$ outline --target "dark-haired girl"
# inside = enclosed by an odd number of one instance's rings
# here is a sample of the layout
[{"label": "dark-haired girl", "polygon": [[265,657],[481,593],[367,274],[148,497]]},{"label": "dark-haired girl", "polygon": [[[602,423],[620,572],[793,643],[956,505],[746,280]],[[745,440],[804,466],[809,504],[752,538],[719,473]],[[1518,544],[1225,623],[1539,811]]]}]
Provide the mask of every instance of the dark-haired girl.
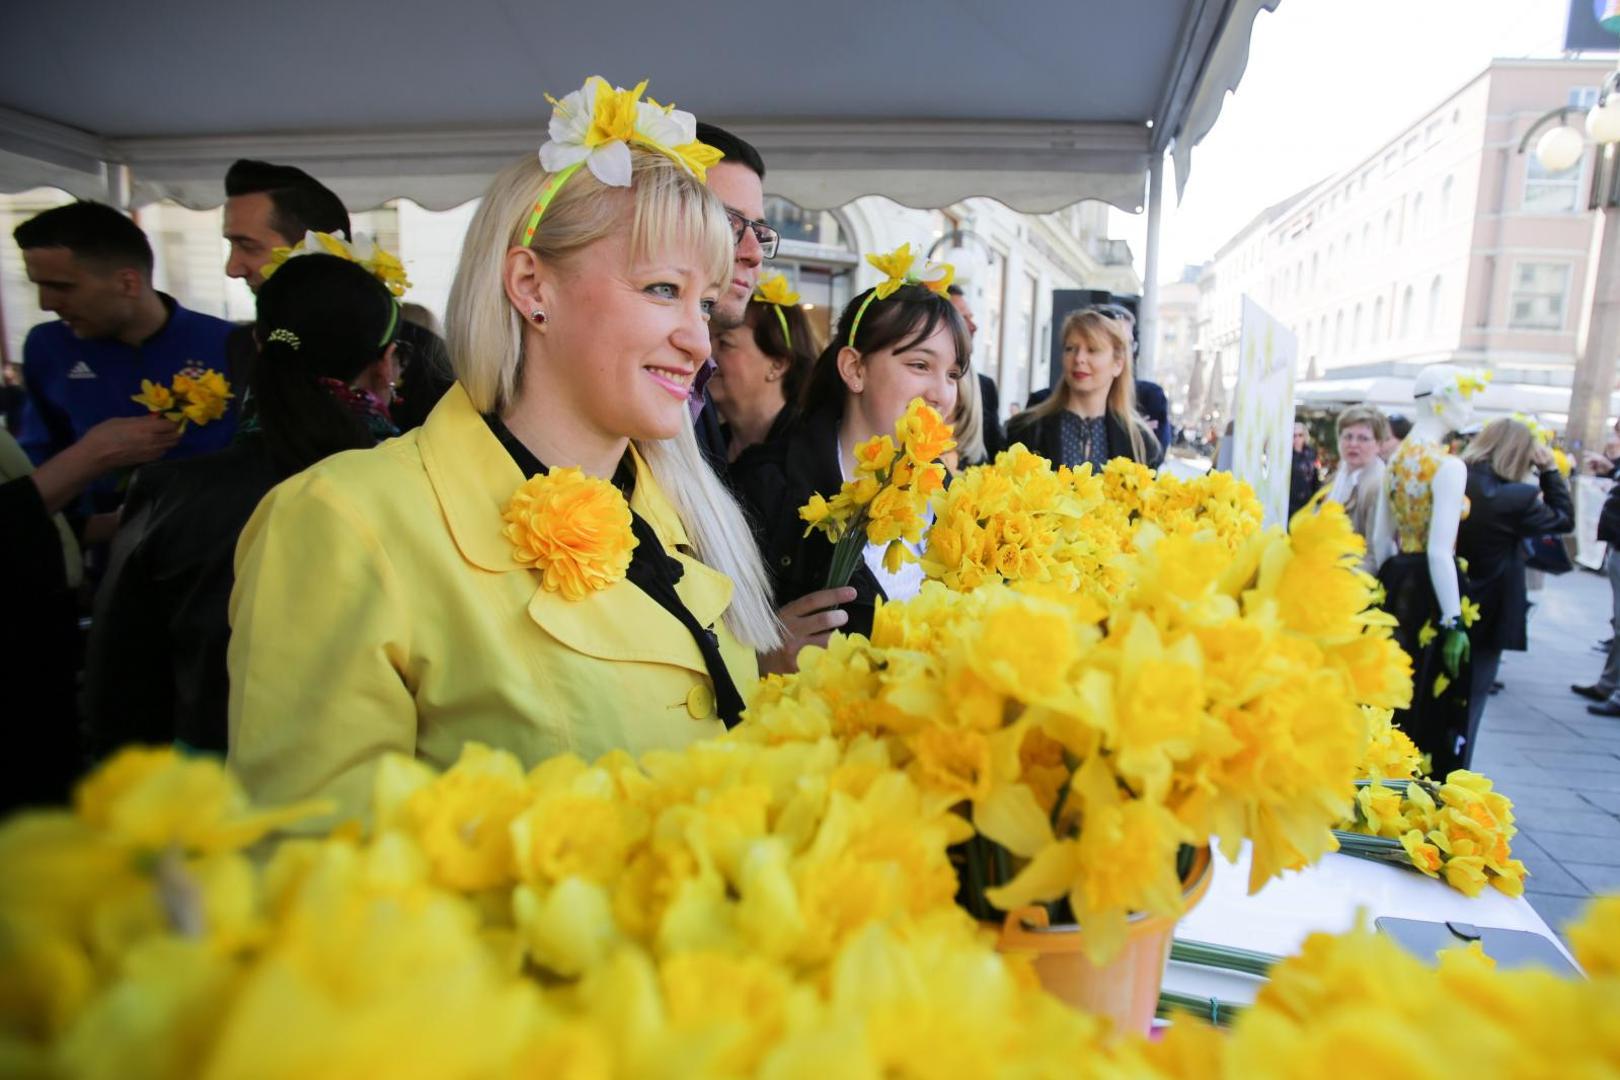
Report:
[{"label": "dark-haired girl", "polygon": [[262,497],[280,481],[339,451],[369,447],[394,433],[386,407],[397,372],[395,341],[400,322],[398,306],[386,287],[361,266],[324,253],[291,258],[259,289],[254,334],[260,350],[252,388],[258,411],[229,448],[200,458],[150,465],[135,473],[96,608],[86,671],[86,708],[92,754],[102,756],[129,742],[180,744],[222,754],[226,750],[228,608],[237,538]]},{"label": "dark-haired girl", "polygon": [[854,447],[875,435],[890,434],[912,399],[920,397],[943,416],[950,416],[957,401],[957,383],[969,366],[971,343],[964,322],[947,299],[919,285],[904,285],[887,298],[867,305],[852,340],[850,331],[870,293],[853,297],[840,317],[834,339],[815,361],[806,386],[799,417],[783,435],[740,457],[731,470],[733,484],[750,515],[784,620],[818,614],[800,624],[800,635],[763,666],[788,671],[799,647],[823,643],[832,630],[869,634],[877,599],[907,599],[921,587],[922,571],[912,562],[893,575],[882,567],[882,548],[870,546],[846,590],[825,590],[834,546],[820,533],[807,536],[797,510],[815,493],[830,498],[854,472]]}]

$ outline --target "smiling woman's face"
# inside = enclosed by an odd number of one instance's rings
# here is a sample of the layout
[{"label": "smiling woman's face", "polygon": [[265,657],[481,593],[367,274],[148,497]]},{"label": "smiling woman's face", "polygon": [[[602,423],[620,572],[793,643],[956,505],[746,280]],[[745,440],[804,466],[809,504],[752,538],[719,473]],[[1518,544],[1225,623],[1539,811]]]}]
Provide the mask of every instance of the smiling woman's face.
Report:
[{"label": "smiling woman's face", "polygon": [[628,231],[622,229],[580,250],[550,275],[555,299],[547,324],[548,389],[566,400],[584,423],[609,438],[662,439],[674,437],[688,421],[687,400],[694,374],[710,355],[708,314],[719,292],[719,283],[709,279],[698,251],[668,250],[639,259],[633,256]]}]

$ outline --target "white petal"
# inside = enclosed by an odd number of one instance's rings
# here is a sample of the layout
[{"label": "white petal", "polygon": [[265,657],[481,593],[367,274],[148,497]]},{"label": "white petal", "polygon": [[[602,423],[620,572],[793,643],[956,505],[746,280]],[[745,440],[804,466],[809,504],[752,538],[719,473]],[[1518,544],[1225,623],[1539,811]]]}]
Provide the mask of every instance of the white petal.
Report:
[{"label": "white petal", "polygon": [[540,148],[539,155],[542,166],[548,173],[557,173],[570,166],[585,160],[591,151],[580,143],[568,143],[548,142]]},{"label": "white petal", "polygon": [[565,96],[554,109],[548,128],[548,134],[551,139],[565,143],[582,141],[589,125],[594,106],[594,88],[587,99],[585,91],[575,91]]},{"label": "white petal", "polygon": [[632,156],[629,148],[622,140],[598,146],[591,151],[587,160],[587,165],[593,174],[605,185],[617,187],[630,187],[632,182]]},{"label": "white petal", "polygon": [[696,120],[693,113],[679,109],[670,111],[667,118],[677,126],[679,131],[679,139],[675,141],[673,145],[680,145],[696,140]]},{"label": "white petal", "polygon": [[691,140],[682,138],[682,128],[661,110],[645,102],[638,102],[636,129],[638,134],[649,141],[662,146],[672,147]]}]

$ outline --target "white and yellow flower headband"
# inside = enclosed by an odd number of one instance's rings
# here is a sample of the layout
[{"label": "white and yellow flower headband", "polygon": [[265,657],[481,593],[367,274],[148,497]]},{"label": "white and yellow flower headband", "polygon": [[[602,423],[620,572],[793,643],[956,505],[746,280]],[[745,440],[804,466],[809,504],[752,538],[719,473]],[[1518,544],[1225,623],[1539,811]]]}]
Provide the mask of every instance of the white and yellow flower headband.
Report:
[{"label": "white and yellow flower headband", "polygon": [[[1465,372],[1460,373],[1450,387],[1463,400],[1470,400],[1477,394],[1485,390],[1492,380],[1495,373],[1487,371],[1478,376]],[[1418,398],[1429,397],[1444,386],[1426,392],[1413,395]]]},{"label": "white and yellow flower headband", "polygon": [[539,162],[550,175],[537,199],[523,233],[523,246],[529,246],[547,207],[565,182],[583,165],[604,185],[629,188],[632,176],[632,144],[667,156],[701,182],[706,182],[706,170],[724,157],[720,151],[696,139],[696,120],[692,113],[640,99],[648,80],[643,80],[632,90],[615,87],[599,76],[590,76],[581,88],[559,100],[546,95],[554,108],[548,130],[549,139],[539,150]]},{"label": "white and yellow flower headband", "polygon": [[[394,299],[388,324],[381,340],[385,343],[391,341],[397,329],[400,313],[398,299],[411,287],[403,265],[397,257],[380,246],[368,234],[356,232],[352,242],[334,234],[309,230],[297,246],[273,248],[270,261],[261,269],[261,278],[266,281],[289,260],[301,256],[315,254],[332,255],[360,266],[382,283]],[[277,340],[273,333],[270,340]],[[298,347],[295,339],[291,344]]]},{"label": "white and yellow flower headband", "polygon": [[874,300],[886,299],[904,285],[916,285],[926,288],[942,298],[948,297],[948,288],[954,279],[954,267],[950,264],[921,259],[920,255],[913,254],[909,242],[885,255],[866,255],[866,262],[887,275],[886,280],[877,285],[862,304],[852,322],[847,344],[853,347],[861,319]]},{"label": "white and yellow flower headband", "polygon": [[785,275],[779,272],[770,277],[759,281],[753,296],[755,301],[772,306],[781,327],[787,347],[791,352],[792,346],[791,335],[783,308],[799,305],[801,295],[790,290]]}]

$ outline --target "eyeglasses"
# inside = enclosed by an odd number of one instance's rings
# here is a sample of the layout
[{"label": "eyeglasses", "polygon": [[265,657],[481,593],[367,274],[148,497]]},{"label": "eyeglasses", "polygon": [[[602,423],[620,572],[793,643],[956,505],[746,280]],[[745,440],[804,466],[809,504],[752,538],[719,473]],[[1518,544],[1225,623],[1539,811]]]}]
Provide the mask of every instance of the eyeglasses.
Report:
[{"label": "eyeglasses", "polygon": [[779,233],[765,222],[748,219],[740,213],[727,207],[726,212],[732,227],[734,243],[741,245],[745,230],[751,230],[762,251],[762,257],[767,260],[775,257],[780,239]]}]

